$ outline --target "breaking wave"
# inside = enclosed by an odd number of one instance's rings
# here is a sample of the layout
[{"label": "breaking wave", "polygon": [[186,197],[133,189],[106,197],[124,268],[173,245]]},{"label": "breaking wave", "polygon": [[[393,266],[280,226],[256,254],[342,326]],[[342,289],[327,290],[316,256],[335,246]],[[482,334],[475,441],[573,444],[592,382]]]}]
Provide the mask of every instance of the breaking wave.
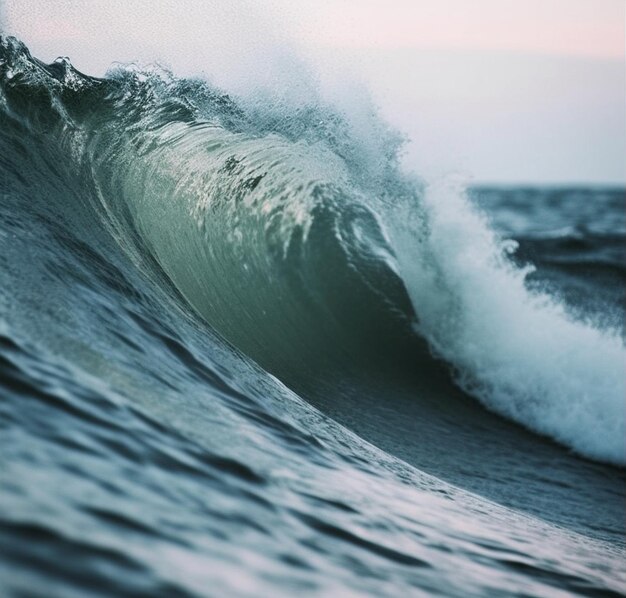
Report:
[{"label": "breaking wave", "polygon": [[[374,363],[389,362],[399,377],[408,371],[437,388],[441,366],[459,387],[490,409],[595,460],[625,465],[624,342],[619,330],[603,329],[575,317],[554,297],[528,287],[530,269],[513,263],[514,244],[498,236],[460,190],[449,184],[430,186],[402,171],[398,163],[399,138],[373,113],[365,123],[318,99],[298,107],[266,97],[232,97],[197,79],[179,79],[163,69],[116,66],[102,79],[84,76],[62,58],[48,66],[31,57],[24,45],[9,36],[0,43],[0,97],[4,169],[18,176],[70,188],[66,205],[54,206],[90,236],[90,227],[103,229],[146,274],[172,286],[217,333],[289,386],[301,391],[360,376]],[[35,173],[22,168],[26,153],[40,170]]]}]

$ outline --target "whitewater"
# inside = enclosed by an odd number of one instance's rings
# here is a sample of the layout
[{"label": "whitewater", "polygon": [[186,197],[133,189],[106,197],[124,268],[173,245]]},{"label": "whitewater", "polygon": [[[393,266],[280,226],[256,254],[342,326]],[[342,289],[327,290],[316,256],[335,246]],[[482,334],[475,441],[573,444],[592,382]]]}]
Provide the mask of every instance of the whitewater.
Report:
[{"label": "whitewater", "polygon": [[[588,191],[613,216],[600,227],[540,236],[507,233],[467,190],[451,181],[427,182],[400,167],[401,137],[376,115],[313,97],[306,103],[275,101],[264,95],[227,93],[198,78],[182,78],[163,68],[115,64],[102,79],[79,73],[66,57],[45,65],[14,37],[0,41],[0,365],[2,397],[2,549],[0,588],[12,595],[148,595],[292,595],[297,592],[337,595],[621,595],[624,585],[624,467],[626,459],[623,309],[623,268],[623,190]],[[574,296],[585,283],[572,272],[591,260],[606,277],[584,297],[607,292],[607,301],[596,307]],[[544,204],[556,214],[570,197],[564,192]]]}]

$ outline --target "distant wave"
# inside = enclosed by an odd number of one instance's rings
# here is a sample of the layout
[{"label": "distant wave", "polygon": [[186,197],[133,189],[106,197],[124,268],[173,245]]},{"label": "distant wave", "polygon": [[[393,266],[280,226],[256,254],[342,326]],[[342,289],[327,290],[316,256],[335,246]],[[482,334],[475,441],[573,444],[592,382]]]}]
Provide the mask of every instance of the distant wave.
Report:
[{"label": "distant wave", "polygon": [[[427,378],[442,359],[459,386],[489,408],[588,457],[620,465],[626,464],[624,344],[619,331],[602,330],[573,318],[553,297],[527,289],[528,268],[518,267],[509,259],[510,243],[502,241],[470,205],[462,191],[448,186],[430,187],[402,173],[397,162],[398,139],[373,115],[364,132],[355,128],[348,115],[323,103],[298,107],[230,97],[199,80],[179,79],[160,69],[118,66],[100,80],[82,75],[65,59],[46,65],[31,57],[25,46],[10,36],[0,42],[0,122],[16,152],[53,152],[56,162],[40,159],[38,179],[61,180],[74,191],[64,210],[87,212],[105,226],[118,245],[142,268],[158,268],[193,308],[221,335],[289,385],[305,386],[363,371],[373,361],[390,360]],[[34,174],[22,171],[14,175],[26,178]]]}]

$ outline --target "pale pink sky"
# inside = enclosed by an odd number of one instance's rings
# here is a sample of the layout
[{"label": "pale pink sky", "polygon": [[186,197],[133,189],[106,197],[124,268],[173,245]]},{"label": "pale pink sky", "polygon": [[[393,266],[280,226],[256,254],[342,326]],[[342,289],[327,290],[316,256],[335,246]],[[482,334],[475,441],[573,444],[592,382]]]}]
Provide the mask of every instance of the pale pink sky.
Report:
[{"label": "pale pink sky", "polygon": [[180,74],[204,73],[218,84],[231,89],[274,83],[295,89],[307,68],[325,79],[361,79],[386,117],[412,139],[406,156],[409,166],[431,177],[457,170],[479,180],[499,182],[626,182],[626,80],[625,37],[626,1],[620,0],[81,0],[4,0],[7,31],[23,39],[34,54],[47,61],[66,54],[80,70],[101,75],[112,61],[164,61]]},{"label": "pale pink sky", "polygon": [[626,3],[622,0],[340,0],[301,0],[297,2],[277,2],[293,13],[300,25],[299,32],[310,44],[358,48],[435,48],[479,50],[488,49],[585,56],[622,58],[624,54],[624,24]]}]

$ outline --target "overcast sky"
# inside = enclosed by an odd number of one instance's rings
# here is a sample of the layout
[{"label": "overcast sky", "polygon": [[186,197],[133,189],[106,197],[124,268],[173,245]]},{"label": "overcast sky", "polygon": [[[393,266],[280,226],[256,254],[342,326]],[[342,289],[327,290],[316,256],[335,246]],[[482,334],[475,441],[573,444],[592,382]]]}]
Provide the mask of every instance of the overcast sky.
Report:
[{"label": "overcast sky", "polygon": [[363,82],[387,119],[411,139],[405,159],[409,167],[431,178],[453,172],[477,181],[505,183],[626,183],[626,77],[625,38],[626,4],[625,0],[132,0],[0,0],[4,7],[4,30],[23,39],[35,55],[47,60],[66,54],[81,71],[101,75],[112,61],[164,61],[182,74],[203,74],[222,86],[234,88],[276,81],[295,89],[303,71],[312,72],[323,82],[338,79]]}]

